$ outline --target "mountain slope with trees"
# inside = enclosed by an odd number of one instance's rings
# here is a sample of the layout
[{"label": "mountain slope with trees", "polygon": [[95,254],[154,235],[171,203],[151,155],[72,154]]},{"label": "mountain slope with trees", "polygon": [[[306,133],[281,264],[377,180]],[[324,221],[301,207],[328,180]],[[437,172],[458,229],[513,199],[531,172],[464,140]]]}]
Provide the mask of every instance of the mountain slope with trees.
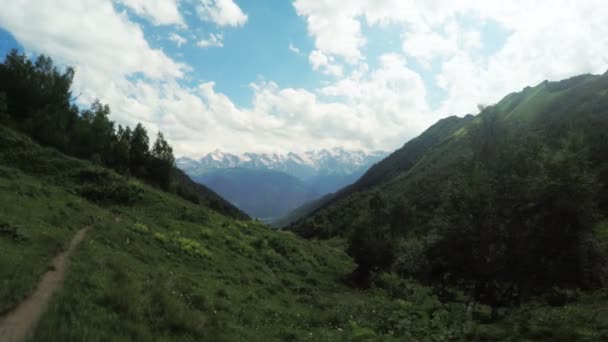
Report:
[{"label": "mountain slope with trees", "polygon": [[55,66],[51,58],[42,55],[33,60],[13,49],[0,66],[0,123],[15,128],[29,135],[41,144],[53,147],[64,153],[80,158],[86,159],[115,170],[122,174],[139,178],[166,191],[176,193],[188,200],[210,206],[225,214],[245,219],[246,215],[212,191],[200,185],[194,186],[183,173],[174,167],[175,161],[172,149],[160,131],[152,145],[145,128],[140,123],[134,128],[117,126],[109,118],[111,109],[97,100],[87,109],[82,110],[76,106],[70,89],[75,73],[74,69],[69,67],[61,70]]},{"label": "mountain slope with trees", "polygon": [[[608,160],[608,73],[601,76],[583,75],[559,82],[545,82],[508,96],[494,106],[480,106],[481,113],[475,117],[444,119],[373,168],[356,184],[342,191],[308,217],[294,224],[289,228],[306,237],[344,236],[349,240],[349,252],[360,266],[353,275],[355,280],[365,285],[376,272],[391,272],[444,288],[455,287],[466,291],[470,296],[495,308],[520,303],[533,295],[555,288],[596,288],[604,286],[606,281],[606,251],[602,249],[602,228],[608,215]],[[434,134],[427,145],[417,143]]]}]

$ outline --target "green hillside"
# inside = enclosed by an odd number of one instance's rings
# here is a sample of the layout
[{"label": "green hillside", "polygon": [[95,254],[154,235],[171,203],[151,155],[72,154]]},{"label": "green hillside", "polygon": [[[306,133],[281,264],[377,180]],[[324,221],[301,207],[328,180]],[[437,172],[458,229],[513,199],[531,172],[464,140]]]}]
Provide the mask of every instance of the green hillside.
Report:
[{"label": "green hillside", "polygon": [[[313,215],[291,226],[308,240],[289,231],[277,231],[249,218],[216,194],[175,170],[172,149],[160,132],[151,147],[144,127],[116,128],[108,117],[110,109],[97,101],[84,111],[71,103],[70,85],[74,70],[60,71],[43,55],[34,63],[13,52],[0,67],[0,330],[0,341],[11,334],[10,318],[28,303],[31,341],[492,341],[496,340],[593,341],[608,339],[608,292],[605,281],[608,241],[607,188],[608,76],[585,76],[557,83],[544,83],[484,109],[478,117],[446,118],[371,169],[359,182],[334,196],[322,199]],[[48,303],[35,296],[48,274],[66,274]],[[71,247],[74,236],[85,236],[70,255],[66,273],[53,260]]]},{"label": "green hillside", "polygon": [[[424,200],[428,193],[435,198],[441,191],[436,187],[454,173],[452,167],[473,155],[473,151],[470,131],[475,130],[481,125],[483,115],[476,117],[470,115],[463,118],[453,117],[441,120],[370,169],[359,181],[335,194],[331,199],[319,202],[320,206],[309,208],[309,215],[288,228],[304,236],[330,237],[338,235],[348,236],[356,221],[367,212],[369,199],[378,192],[390,202],[399,202],[405,198],[409,204]],[[534,135],[536,140],[545,139],[548,144],[552,144],[569,132],[580,129],[593,141],[591,158],[602,179],[606,180],[606,164],[602,162],[601,154],[606,151],[606,127],[608,120],[608,75],[601,76],[583,75],[559,82],[544,82],[535,87],[528,87],[521,92],[510,94],[490,109],[485,117],[493,116],[510,133],[512,141],[519,136]],[[605,209],[606,198],[604,194],[602,202]],[[603,187],[608,182],[602,181]]]},{"label": "green hillside", "polygon": [[338,338],[356,333],[356,326],[349,326],[350,319],[370,321],[367,304],[380,307],[389,301],[378,295],[376,304],[369,303],[364,295],[349,289],[338,280],[353,264],[344,253],[328,246],[308,243],[286,232],[277,232],[252,221],[240,221],[224,216],[110,171],[38,146],[27,137],[0,126],[0,245],[3,252],[0,257],[0,278],[3,284],[0,294],[0,312],[7,312],[30,293],[53,256],[62,250],[75,232],[86,225],[92,225],[92,230],[76,253],[63,289],[53,301],[33,337],[35,341],[104,340],[231,340],[300,339],[311,335]]},{"label": "green hillside", "polygon": [[489,311],[483,304],[470,313],[466,313],[464,299],[443,300],[430,288],[386,274],[378,276],[372,288],[365,290],[353,288],[343,281],[356,265],[343,251],[340,239],[324,242],[306,241],[288,232],[277,232],[256,222],[233,219],[87,162],[65,156],[52,149],[40,147],[23,135],[5,127],[0,126],[0,276],[3,286],[0,293],[0,312],[7,313],[31,292],[52,258],[63,249],[76,231],[89,224],[93,227],[74,254],[67,278],[31,337],[31,341],[54,341],[203,340],[222,341],[259,340],[316,341],[389,340],[417,339],[439,341],[448,339],[467,340],[505,339],[512,335],[515,327],[525,336],[549,340],[556,336],[574,336],[591,340],[608,333],[605,309],[608,293],[581,294],[576,302],[563,307],[548,308],[542,300],[512,311],[501,323],[483,323]]},{"label": "green hillside", "polygon": [[545,82],[506,97],[496,105],[481,107],[481,114],[475,117],[453,118],[442,120],[370,170],[360,181],[340,192],[308,216],[288,227],[304,237],[327,238],[338,236],[348,239],[348,252],[359,265],[351,279],[362,286],[368,286],[377,273],[389,272],[439,288],[450,298],[462,290],[474,299],[492,307],[492,318],[498,320],[500,308],[515,306],[551,291],[605,290],[608,279],[607,251],[605,247],[605,222],[608,212],[608,73],[601,76],[585,75],[558,82]]}]

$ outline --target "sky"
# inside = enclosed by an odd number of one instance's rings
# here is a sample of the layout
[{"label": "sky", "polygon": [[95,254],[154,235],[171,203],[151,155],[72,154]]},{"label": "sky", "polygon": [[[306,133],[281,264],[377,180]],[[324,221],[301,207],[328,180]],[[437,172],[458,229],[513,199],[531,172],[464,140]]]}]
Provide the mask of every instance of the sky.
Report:
[{"label": "sky", "polygon": [[89,0],[0,0],[0,55],[15,47],[30,55],[47,54],[60,66],[75,66],[76,74],[72,91],[81,107],[86,107],[96,98],[112,107],[111,119],[122,125],[144,124],[152,137],[160,129],[172,145],[177,156],[199,157],[217,148],[230,153],[300,151],[338,147],[368,150],[394,150],[443,117],[477,113],[477,104],[494,104],[507,94],[546,80],[558,80],[584,73],[602,74],[608,70],[608,4],[603,0],[484,0]]}]

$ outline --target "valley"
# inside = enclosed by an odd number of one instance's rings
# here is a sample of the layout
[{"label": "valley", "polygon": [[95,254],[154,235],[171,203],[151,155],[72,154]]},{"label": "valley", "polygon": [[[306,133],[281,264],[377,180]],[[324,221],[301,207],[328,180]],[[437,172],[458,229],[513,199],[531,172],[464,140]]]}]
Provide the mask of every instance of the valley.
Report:
[{"label": "valley", "polygon": [[54,1],[13,0],[2,4],[0,19],[0,119],[0,342],[141,341],[346,341],[583,341],[608,341],[608,59],[607,6],[600,2],[420,2],[219,0],[173,1],[110,0]]},{"label": "valley", "polygon": [[176,159],[176,165],[197,182],[207,186],[251,216],[269,224],[275,225],[299,207],[336,191],[354,182],[360,177],[373,165],[384,157],[386,153],[377,151],[369,153],[361,151],[351,151],[338,148],[332,150],[310,151],[300,154],[291,152],[286,155],[246,153],[239,156],[217,150],[197,160],[185,157]]}]

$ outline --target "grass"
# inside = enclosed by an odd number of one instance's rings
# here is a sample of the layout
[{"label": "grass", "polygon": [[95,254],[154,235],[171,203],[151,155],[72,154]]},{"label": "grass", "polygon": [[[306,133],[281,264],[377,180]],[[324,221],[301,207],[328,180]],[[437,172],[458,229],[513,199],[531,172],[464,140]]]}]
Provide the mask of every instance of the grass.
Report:
[{"label": "grass", "polygon": [[0,255],[0,278],[2,282],[0,289],[0,312],[5,312],[12,307],[32,291],[39,278],[47,269],[53,257],[65,248],[76,231],[91,220],[90,216],[96,212],[96,208],[80,198],[60,190],[52,185],[44,185],[35,179],[22,174],[17,170],[1,166],[0,179]]},{"label": "grass", "polygon": [[[435,341],[458,340],[535,339],[556,340],[556,331],[568,330],[569,337],[592,340],[608,335],[605,293],[599,292],[562,307],[549,307],[541,302],[514,311],[501,322],[486,325],[471,319],[465,312],[463,303],[441,303],[429,288],[388,275],[382,275],[370,290],[358,290],[347,286],[342,279],[354,269],[354,263],[344,252],[345,240],[337,238],[324,242],[304,240],[289,232],[275,231],[256,221],[241,221],[229,218],[138,182],[40,147],[17,133],[0,127],[0,291],[1,311],[9,310],[30,293],[54,256],[65,248],[74,233],[85,225],[93,225],[88,235],[72,256],[70,268],[62,289],[53,299],[32,337],[32,341],[302,341],[392,341],[415,340]],[[108,189],[126,189],[126,197],[107,196],[103,190],[90,197],[80,190],[95,184],[97,177],[81,177],[84,170],[87,175],[102,174]]]}]

